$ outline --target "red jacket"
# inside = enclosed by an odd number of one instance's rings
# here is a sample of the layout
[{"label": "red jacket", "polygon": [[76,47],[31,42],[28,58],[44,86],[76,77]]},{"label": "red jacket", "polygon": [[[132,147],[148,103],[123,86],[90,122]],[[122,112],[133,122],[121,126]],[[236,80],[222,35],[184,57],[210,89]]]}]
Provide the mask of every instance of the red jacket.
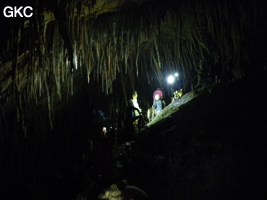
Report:
[{"label": "red jacket", "polygon": [[153,102],[157,101],[155,100],[155,96],[157,93],[160,97],[161,100],[163,97],[163,93],[161,89],[159,88],[158,87],[156,91],[154,91],[153,96]]}]

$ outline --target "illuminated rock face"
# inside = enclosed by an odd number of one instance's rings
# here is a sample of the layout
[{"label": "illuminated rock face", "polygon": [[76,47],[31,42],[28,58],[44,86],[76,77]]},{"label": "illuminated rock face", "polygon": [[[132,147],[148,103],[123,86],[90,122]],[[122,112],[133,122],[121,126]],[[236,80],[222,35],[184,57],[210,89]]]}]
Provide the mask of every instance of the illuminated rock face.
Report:
[{"label": "illuminated rock face", "polygon": [[[169,116],[143,130],[136,141],[134,150],[131,155],[133,161],[129,165],[129,169],[132,173],[129,178],[134,184],[138,184],[150,195],[157,199],[171,199],[175,198],[182,199],[231,199],[233,195],[237,199],[247,199],[254,198],[255,194],[260,200],[264,195],[265,191],[263,183],[267,175],[265,171],[266,164],[264,164],[267,140],[265,124],[267,107],[265,103],[267,97],[262,92],[266,83],[267,71],[262,71],[261,73],[241,81],[214,87],[211,93],[204,91],[195,98],[182,105],[178,105],[179,109],[174,105],[168,109],[162,111],[165,116]],[[159,188],[164,188],[164,192]],[[188,188],[194,188],[192,191]]]}]

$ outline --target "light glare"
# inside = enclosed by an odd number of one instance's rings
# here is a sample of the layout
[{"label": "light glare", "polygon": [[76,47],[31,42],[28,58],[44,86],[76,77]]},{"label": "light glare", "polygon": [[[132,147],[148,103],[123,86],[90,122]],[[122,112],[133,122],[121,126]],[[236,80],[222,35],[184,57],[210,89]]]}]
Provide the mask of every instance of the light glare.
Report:
[{"label": "light glare", "polygon": [[170,84],[174,83],[174,79],[175,80],[173,76],[171,74],[167,79],[168,83]]}]

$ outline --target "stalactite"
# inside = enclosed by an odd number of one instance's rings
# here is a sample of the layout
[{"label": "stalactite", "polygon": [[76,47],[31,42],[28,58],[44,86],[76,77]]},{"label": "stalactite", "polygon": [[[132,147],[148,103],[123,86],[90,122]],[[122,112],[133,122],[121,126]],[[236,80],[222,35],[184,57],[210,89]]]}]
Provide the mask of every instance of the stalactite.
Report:
[{"label": "stalactite", "polygon": [[156,38],[156,36],[154,36],[154,43],[157,55],[157,58],[158,62],[157,60],[158,64],[158,68],[161,69],[162,67],[161,61],[160,57],[159,50]]},{"label": "stalactite", "polygon": [[48,114],[50,122],[51,129],[53,127],[53,123],[51,115],[52,115],[51,104],[51,100],[49,88],[48,84],[46,80],[44,80],[45,87],[47,94],[48,109]]},{"label": "stalactite", "polygon": [[[24,66],[18,66],[18,52],[24,50],[16,48],[23,39],[20,35],[23,30],[23,26],[12,32],[12,40],[7,41],[7,47],[10,51],[13,47],[14,57],[12,63],[12,79],[6,80],[12,82],[14,99],[19,95],[17,94],[24,91],[27,96],[21,101],[30,101],[22,104],[29,105],[33,99],[37,105],[39,99],[47,95],[50,120],[53,112],[52,104],[55,100],[53,95],[49,93],[47,87],[55,87],[56,95],[62,100],[66,95],[67,99],[75,93],[75,74],[81,75],[86,72],[88,84],[95,80],[105,94],[116,93],[122,93],[126,95],[124,83],[122,82],[123,87],[118,89],[113,87],[115,78],[125,74],[129,77],[131,87],[134,89],[136,77],[146,80],[148,84],[152,84],[151,76],[156,75],[160,83],[163,79],[162,72],[167,66],[171,70],[179,68],[185,80],[189,81],[194,76],[200,59],[204,60],[209,56],[210,63],[222,65],[225,70],[240,66],[241,59],[251,60],[246,49],[242,48],[245,42],[244,35],[255,36],[248,39],[251,43],[262,34],[260,31],[248,32],[259,25],[259,11],[256,3],[247,1],[245,5],[233,3],[231,8],[227,2],[217,2],[203,1],[197,3],[182,1],[167,10],[163,17],[159,17],[151,6],[143,7],[143,11],[119,12],[97,15],[94,19],[82,13],[81,3],[74,0],[67,3],[60,3],[64,8],[64,12],[58,14],[66,16],[66,21],[61,22],[58,17],[53,19],[53,25],[48,28],[49,23],[44,21],[43,10],[39,11],[28,25],[29,33],[28,45],[31,50],[28,55]],[[60,23],[64,24],[70,44],[69,49],[66,45],[67,41],[60,28]],[[50,37],[48,34],[48,29],[53,29]],[[247,16],[248,6],[252,8]],[[235,66],[228,66],[232,60]],[[8,90],[8,85],[1,90]],[[49,85],[55,82],[55,86]],[[25,71],[24,75],[19,74]],[[6,102],[11,100],[6,98]]]}]

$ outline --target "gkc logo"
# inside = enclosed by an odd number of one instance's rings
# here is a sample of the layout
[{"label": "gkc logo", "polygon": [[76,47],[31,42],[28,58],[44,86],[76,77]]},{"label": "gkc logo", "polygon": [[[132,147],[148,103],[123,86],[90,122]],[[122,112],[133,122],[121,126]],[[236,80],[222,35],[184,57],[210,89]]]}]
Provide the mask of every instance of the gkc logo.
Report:
[{"label": "gkc logo", "polygon": [[33,14],[33,8],[30,6],[24,6],[26,7],[21,6],[17,8],[16,6],[12,7],[10,6],[6,6],[3,11],[3,13],[6,18],[15,17],[24,17],[28,18],[32,16]]}]

